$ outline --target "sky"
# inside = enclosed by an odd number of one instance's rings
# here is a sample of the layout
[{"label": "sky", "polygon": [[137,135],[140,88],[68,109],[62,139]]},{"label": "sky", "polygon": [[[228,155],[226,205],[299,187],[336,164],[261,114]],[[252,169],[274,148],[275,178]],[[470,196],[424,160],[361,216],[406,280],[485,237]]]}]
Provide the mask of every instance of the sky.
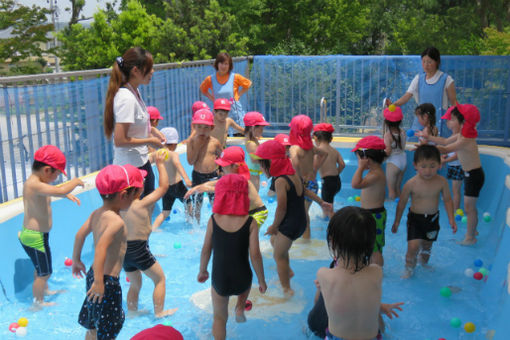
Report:
[{"label": "sky", "polygon": [[[80,18],[83,14],[86,17],[92,17],[98,8],[105,9],[107,2],[113,2],[113,0],[85,0],[85,5],[83,9],[80,14]],[[71,14],[70,10],[65,12],[65,8],[71,8],[71,1],[67,0],[53,0],[56,4],[59,10],[59,14],[58,19],[59,22],[67,22],[70,20]],[[50,0],[17,0],[18,3],[27,6],[36,5],[40,7],[50,8]],[[117,3],[121,3],[118,0]]]}]

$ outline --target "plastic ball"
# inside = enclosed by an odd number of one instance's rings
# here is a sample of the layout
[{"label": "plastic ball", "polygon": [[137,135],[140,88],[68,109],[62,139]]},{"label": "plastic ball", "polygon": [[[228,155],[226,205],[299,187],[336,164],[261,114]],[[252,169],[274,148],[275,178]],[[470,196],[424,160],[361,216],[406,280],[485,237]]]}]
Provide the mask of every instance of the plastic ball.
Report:
[{"label": "plastic ball", "polygon": [[464,324],[464,330],[468,333],[473,333],[476,329],[475,325],[471,322],[468,322]]},{"label": "plastic ball", "polygon": [[207,204],[208,209],[211,209],[212,207],[210,203]]},{"label": "plastic ball", "polygon": [[266,181],[262,181],[261,183],[262,187],[266,187],[267,186],[267,182]]},{"label": "plastic ball", "polygon": [[165,161],[168,160],[169,156],[169,152],[166,148],[162,148],[157,151],[160,155],[164,156],[164,159]]},{"label": "plastic ball", "polygon": [[129,284],[130,281],[129,277],[126,277],[126,282],[128,282]]},{"label": "plastic ball", "polygon": [[17,328],[19,328],[19,327],[18,323],[14,322],[10,324],[8,329],[9,329],[10,332],[15,333]]},{"label": "plastic ball", "polygon": [[[72,266],[73,262],[72,263],[72,259],[68,258],[65,258],[64,264],[66,265],[64,266]],[[26,326],[21,326],[24,327]]]},{"label": "plastic ball", "polygon": [[354,200],[355,199],[351,196],[349,196],[347,200],[349,202],[353,202]]},{"label": "plastic ball", "polygon": [[177,214],[178,212],[178,210],[177,209],[173,209],[173,214]]},{"label": "plastic ball", "polygon": [[483,265],[483,261],[480,259],[476,259],[474,262],[474,266],[478,267],[482,267]]},{"label": "plastic ball", "polygon": [[169,217],[165,218],[165,221],[170,221],[170,217],[168,216]]},{"label": "plastic ball", "polygon": [[246,300],[245,309],[246,311],[250,311],[252,309],[252,305],[253,306],[251,301],[250,300]]},{"label": "plastic ball", "polygon": [[268,199],[269,203],[272,203],[276,200],[272,197],[271,197]]},{"label": "plastic ball", "polygon": [[490,213],[488,212],[484,212],[483,215],[483,217],[488,216],[490,216]]},{"label": "plastic ball", "polygon": [[459,208],[459,209],[456,210],[455,214],[462,216],[464,216],[464,214],[463,210]]},{"label": "plastic ball", "polygon": [[489,223],[492,219],[491,215],[488,213],[484,213],[483,218],[484,222]]},{"label": "plastic ball", "polygon": [[391,112],[394,112],[396,108],[397,107],[393,104],[391,104],[388,106],[388,110]]},{"label": "plastic ball", "polygon": [[162,325],[167,326],[172,326],[171,321],[169,320],[164,320],[162,323]]},{"label": "plastic ball", "polygon": [[468,277],[472,277],[474,273],[474,270],[470,268],[467,268],[464,272],[465,276]]},{"label": "plastic ball", "polygon": [[482,274],[483,276],[487,276],[489,273],[489,272],[486,268],[482,267],[483,268],[480,268],[478,272]]},{"label": "plastic ball", "polygon": [[360,196],[355,196],[355,201],[358,202],[361,200]]},{"label": "plastic ball", "polygon": [[455,317],[450,320],[450,325],[454,328],[459,328],[461,325],[461,320],[458,318]]},{"label": "plastic ball", "polygon": [[464,216],[461,218],[461,222],[464,224],[468,223],[467,222],[467,218],[468,217]]},{"label": "plastic ball", "polygon": [[180,249],[182,246],[180,242],[175,242],[173,245],[174,249]]},{"label": "plastic ball", "polygon": [[477,280],[481,280],[483,278],[483,274],[479,272],[477,272],[473,274],[473,278]]},{"label": "plastic ball", "polygon": [[27,334],[27,328],[25,327],[18,327],[16,330],[16,336],[19,337],[25,337]]},{"label": "plastic ball", "polygon": [[399,202],[399,198],[397,198],[399,197],[395,198],[395,203],[398,203]]},{"label": "plastic ball", "polygon": [[22,317],[17,321],[19,322],[17,322],[20,327],[27,327],[28,323],[28,319],[23,317]]},{"label": "plastic ball", "polygon": [[449,298],[452,294],[451,289],[448,287],[442,287],[440,290],[440,295],[444,297]]},{"label": "plastic ball", "polygon": [[456,215],[455,218],[456,221],[459,222],[462,220],[462,216],[460,215]]},{"label": "plastic ball", "polygon": [[407,130],[407,131],[406,133],[408,137],[413,137],[415,135],[415,131],[413,130]]}]

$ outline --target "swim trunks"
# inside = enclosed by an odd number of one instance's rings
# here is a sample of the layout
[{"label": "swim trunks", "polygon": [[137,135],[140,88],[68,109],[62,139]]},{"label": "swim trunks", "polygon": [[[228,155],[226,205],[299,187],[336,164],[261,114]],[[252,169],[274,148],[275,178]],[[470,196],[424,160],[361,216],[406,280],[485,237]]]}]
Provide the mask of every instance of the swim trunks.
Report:
[{"label": "swim trunks", "polygon": [[[311,191],[316,194],[318,191],[318,184],[316,180],[311,180],[306,183],[304,183],[306,189],[310,190]],[[305,199],[310,202],[314,201],[312,199],[305,196]]]},{"label": "swim trunks", "polygon": [[52,274],[52,264],[51,251],[49,245],[49,233],[31,230],[23,227],[19,235],[19,240],[25,251],[30,258],[36,270],[37,276],[42,277]]},{"label": "swim trunks", "polygon": [[252,273],[249,260],[249,244],[250,228],[253,218],[249,217],[243,226],[238,230],[234,232],[228,232],[222,229],[216,222],[213,214],[211,217],[213,226],[212,239],[213,260],[212,269],[212,285],[216,291],[221,296],[240,295],[251,287],[253,274]]},{"label": "swim trunks", "polygon": [[333,203],[335,195],[341,190],[341,180],[339,175],[335,176],[326,176],[322,178],[323,182],[322,184],[321,197],[324,201],[329,203]]},{"label": "swim trunks", "polygon": [[248,212],[249,215],[254,218],[257,223],[259,229],[264,223],[268,216],[268,209],[267,209],[264,204],[263,206],[253,209]]},{"label": "swim trunks", "polygon": [[429,241],[437,241],[438,233],[440,229],[439,220],[439,211],[434,214],[415,214],[410,209],[407,218],[407,241],[418,239]]},{"label": "swim trunks", "polygon": [[[343,338],[340,338],[333,335],[329,332],[329,329],[326,329],[326,335],[325,340],[343,340]],[[382,340],[382,335],[379,330],[378,333],[374,340]]]},{"label": "swim trunks", "polygon": [[385,230],[387,215],[386,209],[383,207],[379,207],[381,208],[367,209],[372,215],[376,223],[376,237],[373,252],[382,252],[382,248],[384,247],[385,243]]},{"label": "swim trunks", "polygon": [[306,228],[307,221],[305,208],[304,205],[304,190],[301,196],[298,196],[293,181],[285,175],[275,178],[275,183],[278,178],[283,177],[289,184],[290,188],[287,192],[287,206],[284,218],[278,227],[278,231],[293,241],[302,236]]},{"label": "swim trunks", "polygon": [[[114,339],[119,333],[123,325],[125,318],[124,312],[122,308],[122,292],[118,277],[113,277],[108,275],[104,275],[104,295],[102,301],[93,303],[86,296],[79,314],[78,322],[85,328],[91,330],[96,328],[97,334],[97,339]],[[86,281],[86,292],[88,292],[94,281],[94,273],[92,267],[87,274]]]},{"label": "swim trunks", "polygon": [[127,241],[127,247],[123,263],[123,267],[126,272],[133,272],[137,270],[145,271],[151,267],[156,261],[155,257],[153,255],[150,251],[149,246],[147,240],[134,240],[130,241]]},{"label": "swim trunks", "polygon": [[464,172],[464,195],[472,197],[478,197],[484,183],[484,172],[481,167],[479,168]]},{"label": "swim trunks", "polygon": [[175,199],[179,199],[182,203],[183,201],[185,193],[186,195],[187,189],[182,180],[177,183],[169,186],[167,191],[163,197],[162,201],[163,209],[163,210],[167,211],[171,210],[175,201]]},{"label": "swim trunks", "polygon": [[[218,171],[216,170],[210,173],[200,173],[194,170],[192,172],[192,185],[193,187],[200,184],[210,181],[218,179]],[[203,200],[203,193],[199,193],[197,194],[193,194],[191,198],[186,201],[186,203],[189,203],[193,201],[199,204],[201,204]],[[214,198],[214,193],[208,193],[209,200],[211,205],[213,204]]]},{"label": "swim trunks", "polygon": [[461,166],[459,165],[457,166],[453,165],[448,165],[447,168],[447,179],[454,180],[462,181],[464,178],[464,171],[463,171]]}]

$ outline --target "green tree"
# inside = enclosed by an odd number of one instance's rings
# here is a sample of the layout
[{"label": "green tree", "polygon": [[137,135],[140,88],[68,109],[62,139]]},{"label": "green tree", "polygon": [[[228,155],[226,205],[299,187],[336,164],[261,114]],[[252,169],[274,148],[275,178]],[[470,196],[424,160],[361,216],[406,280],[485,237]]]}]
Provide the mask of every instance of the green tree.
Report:
[{"label": "green tree", "polygon": [[482,40],[481,45],[481,55],[510,55],[510,26],[508,26],[504,32],[499,32],[496,28],[487,27],[484,31],[486,38]]}]

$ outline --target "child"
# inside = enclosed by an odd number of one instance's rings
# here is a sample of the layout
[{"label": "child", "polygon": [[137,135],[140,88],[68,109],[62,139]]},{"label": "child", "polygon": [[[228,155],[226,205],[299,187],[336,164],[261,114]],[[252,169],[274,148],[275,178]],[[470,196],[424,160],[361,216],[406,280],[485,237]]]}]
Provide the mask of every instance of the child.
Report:
[{"label": "child", "polygon": [[[92,213],[76,234],[73,250],[72,274],[76,277],[82,278],[82,274],[86,274],[86,297],[80,311],[78,322],[87,329],[86,339],[114,339],[120,331],[123,325],[125,317],[122,307],[122,292],[119,280],[119,275],[125,255],[127,238],[127,230],[123,220],[119,215],[120,210],[128,209],[135,197],[140,195],[143,189],[143,178],[146,174],[144,170],[140,170],[132,166],[109,165],[101,170],[96,177],[96,185],[104,204]],[[85,265],[81,261],[81,253],[85,239],[92,231],[95,247],[93,264],[87,274]]]},{"label": "child", "polygon": [[47,282],[52,273],[52,261],[49,243],[49,233],[52,227],[51,204],[51,197],[66,197],[80,205],[80,200],[69,193],[78,186],[84,186],[83,182],[77,178],[58,186],[51,185],[61,173],[67,176],[65,171],[66,159],[63,153],[56,147],[52,145],[45,145],[37,150],[34,155],[34,161],[32,167],[32,173],[23,185],[23,193],[24,215],[22,229],[18,234],[19,241],[35,267],[34,282],[32,288],[34,308],[45,306],[54,305],[54,303],[44,302],[44,295],[52,295],[58,293],[54,291],[49,291]]},{"label": "child", "polygon": [[[210,109],[206,103],[201,101],[195,101],[192,105],[192,117],[196,112],[197,111],[202,109],[206,109],[210,111]],[[191,132],[188,138],[182,141],[183,144],[187,144],[188,140],[195,136],[195,131],[192,122],[191,126],[190,132],[191,130]]]},{"label": "child", "polygon": [[[275,141],[277,141],[284,146],[285,146],[286,151],[286,155],[289,156],[289,152],[291,144],[290,144],[289,140],[289,136],[286,134],[277,134],[274,138]],[[275,196],[274,180],[275,179],[271,178],[270,183],[269,190],[268,188],[267,196]]]},{"label": "child", "polygon": [[386,179],[388,186],[388,194],[390,201],[400,196],[400,190],[403,177],[406,169],[407,161],[407,157],[405,152],[406,140],[406,132],[400,128],[403,117],[401,108],[393,105],[388,108],[384,109],[384,124],[383,128],[384,134],[384,141],[386,146],[385,151],[388,157],[386,163]]},{"label": "child", "polygon": [[226,146],[226,140],[228,131],[230,127],[231,127],[240,132],[244,132],[243,128],[237,124],[234,120],[228,117],[231,106],[231,104],[229,100],[223,98],[219,98],[214,101],[214,128],[212,132],[211,131],[211,136],[219,140],[223,148],[227,147]]},{"label": "child", "polygon": [[[384,150],[386,146],[383,140],[376,136],[368,136],[360,139],[352,151],[355,151],[358,159],[358,167],[353,176],[351,184],[353,189],[361,189],[361,207],[371,212],[376,224],[376,237],[371,262],[383,266],[384,262],[382,251],[385,244],[385,230],[387,213],[384,206],[386,182],[386,178],[381,165],[386,155]],[[363,178],[363,172],[368,169],[368,173]]]},{"label": "child", "polygon": [[[447,179],[451,181],[452,190],[453,210],[456,213],[460,209],[461,203],[461,190],[462,182],[464,179],[464,172],[460,163],[457,156],[456,152],[451,152],[442,156],[442,165],[446,163],[447,165]],[[451,120],[447,121],[447,126],[449,128]]]},{"label": "child", "polygon": [[[163,142],[165,137],[164,136],[157,128],[159,121],[163,119],[159,111],[156,107],[152,106],[148,106],[147,108],[147,112],[149,113],[151,129],[151,135],[158,138]],[[150,153],[155,151],[155,149],[150,145],[148,145],[149,151]]]},{"label": "child", "polygon": [[[130,287],[127,296],[128,311],[133,312],[137,312],[139,295],[142,283],[141,271],[154,282],[153,302],[155,318],[160,318],[174,314],[177,309],[164,310],[165,288],[165,275],[161,266],[152,254],[149,248],[148,239],[152,231],[151,222],[151,214],[156,202],[163,197],[168,190],[168,177],[164,163],[165,153],[158,152],[156,156],[156,164],[159,174],[159,187],[141,200],[138,194],[128,210],[121,213],[127,229],[127,248],[123,264],[123,268],[130,282]],[[123,166],[129,170],[130,165]]]},{"label": "child", "polygon": [[464,239],[460,244],[465,245],[471,245],[476,243],[478,217],[476,205],[479,195],[484,183],[484,173],[482,168],[476,140],[477,134],[476,125],[480,119],[480,114],[478,108],[471,104],[457,104],[456,106],[450,107],[442,119],[452,120],[449,124],[452,130],[457,129],[461,132],[446,139],[441,137],[428,136],[424,133],[421,135],[426,139],[439,144],[446,145],[438,147],[441,152],[446,153],[456,151],[461,165],[464,172],[464,206],[467,219],[467,230]]},{"label": "child", "polygon": [[[203,109],[197,111],[193,117],[192,123],[196,132],[195,136],[189,139],[187,147],[187,160],[189,164],[193,166],[192,179],[192,187],[216,178],[218,177],[217,166],[215,162],[216,158],[220,155],[223,148],[220,142],[215,138],[210,135],[214,128],[214,120],[213,115],[209,110]],[[198,223],[200,223],[200,214],[203,198],[203,194],[195,194],[193,198],[194,202],[194,215]],[[209,194],[209,200],[212,202],[214,198],[214,194]]]},{"label": "child", "polygon": [[263,131],[264,127],[270,125],[266,120],[265,122],[264,116],[258,112],[248,112],[244,117],[245,131],[244,129],[245,139],[245,145],[247,153],[246,162],[248,166],[250,173],[250,180],[255,186],[258,192],[260,185],[260,174],[263,174],[260,170],[260,164],[252,158],[251,153],[255,152],[255,151],[259,144],[259,141],[262,136]]},{"label": "child", "polygon": [[381,304],[382,288],[382,270],[378,265],[370,264],[370,260],[376,235],[376,226],[370,213],[364,209],[356,207],[349,206],[338,210],[330,220],[327,231],[327,240],[328,246],[336,261],[336,266],[328,268],[319,268],[316,283],[319,293],[323,295],[328,319],[325,339],[333,340],[348,339],[382,339],[381,332],[385,328],[379,313],[384,313],[391,319],[393,314],[398,317],[394,309],[403,310],[399,307],[404,303]]},{"label": "child", "polygon": [[335,195],[341,190],[341,183],[340,174],[345,167],[344,160],[338,151],[330,145],[334,129],[332,125],[327,123],[321,123],[316,125],[315,125],[313,134],[317,147],[327,153],[326,159],[319,169],[319,174],[323,181],[322,185],[321,198],[325,201],[333,204]]},{"label": "child", "polygon": [[[177,199],[184,203],[184,196],[187,190],[186,186],[191,188],[192,184],[180,161],[179,154],[175,152],[179,139],[178,131],[172,127],[166,127],[161,130],[166,140],[165,145],[168,152],[168,156],[164,163],[169,180],[169,184],[168,189],[162,200],[163,210],[156,218],[152,227],[152,231],[155,231],[169,215],[172,210],[172,208],[176,198]],[[188,211],[190,211],[192,207],[188,207]]]},{"label": "child", "polygon": [[[240,174],[248,180],[248,194],[250,202],[250,205],[248,214],[255,219],[259,228],[263,225],[268,215],[268,211],[261,199],[255,186],[249,181],[250,177],[250,173],[245,162],[245,154],[243,149],[238,146],[230,146],[223,151],[220,157],[216,160],[216,164],[222,167],[224,174]],[[213,180],[199,185],[190,189],[186,194],[185,197],[186,198],[195,193],[209,192],[213,193],[217,182],[217,180]]]},{"label": "child", "polygon": [[[305,187],[314,193],[318,193],[318,186],[316,180],[316,175],[318,170],[325,161],[328,154],[324,151],[314,146],[311,137],[313,126],[312,120],[307,115],[299,115],[292,118],[290,125],[289,143],[293,145],[290,148],[290,157],[293,166],[297,173],[305,184]],[[305,204],[306,229],[303,235],[303,240],[310,240],[310,223],[308,211],[311,204],[311,200],[307,198]]]},{"label": "child", "polygon": [[401,278],[408,278],[412,276],[417,262],[417,256],[420,254],[419,263],[427,267],[433,242],[437,240],[439,229],[439,204],[440,194],[442,196],[450,224],[454,234],[457,228],[453,214],[453,207],[448,184],[445,178],[437,174],[441,163],[440,154],[438,148],[432,145],[423,144],[415,150],[413,164],[417,172],[404,186],[397,207],[395,219],[392,229],[393,234],[397,232],[403,212],[411,195],[411,205],[407,218],[407,235],[408,245],[405,270]]},{"label": "child", "polygon": [[238,295],[235,311],[236,322],[246,322],[244,313],[246,302],[250,292],[252,283],[252,272],[250,266],[249,255],[258,280],[260,293],[265,293],[267,286],[265,281],[262,257],[260,253],[257,224],[253,218],[248,215],[249,204],[248,191],[248,182],[243,176],[235,174],[226,174],[216,184],[216,196],[213,206],[213,213],[209,220],[201,254],[200,269],[197,280],[202,283],[210,277],[207,268],[212,250],[213,252],[212,281],[211,292],[214,318],[212,331],[214,339],[226,339],[226,325],[228,317],[228,302],[231,295]]},{"label": "child", "polygon": [[[435,113],[436,111],[434,105],[429,103],[425,103],[416,107],[415,114],[418,118],[418,122],[424,127],[421,131],[426,134],[432,136],[438,136],[438,129],[436,126],[436,118]],[[419,138],[420,144],[422,144],[426,142],[423,138]]]},{"label": "child", "polygon": [[287,156],[283,145],[276,141],[272,140],[259,145],[254,155],[260,159],[261,167],[267,177],[274,177],[275,189],[277,197],[277,206],[273,223],[267,230],[265,234],[271,236],[271,243],[274,249],[273,256],[276,262],[279,279],[286,297],[291,297],[294,293],[290,285],[290,279],[294,274],[289,264],[289,255],[288,253],[293,241],[302,236],[306,228],[306,213],[304,207],[304,199],[306,195],[321,205],[324,210],[330,209],[331,205],[323,201],[312,192],[304,188],[304,184],[294,169],[290,160]]}]

